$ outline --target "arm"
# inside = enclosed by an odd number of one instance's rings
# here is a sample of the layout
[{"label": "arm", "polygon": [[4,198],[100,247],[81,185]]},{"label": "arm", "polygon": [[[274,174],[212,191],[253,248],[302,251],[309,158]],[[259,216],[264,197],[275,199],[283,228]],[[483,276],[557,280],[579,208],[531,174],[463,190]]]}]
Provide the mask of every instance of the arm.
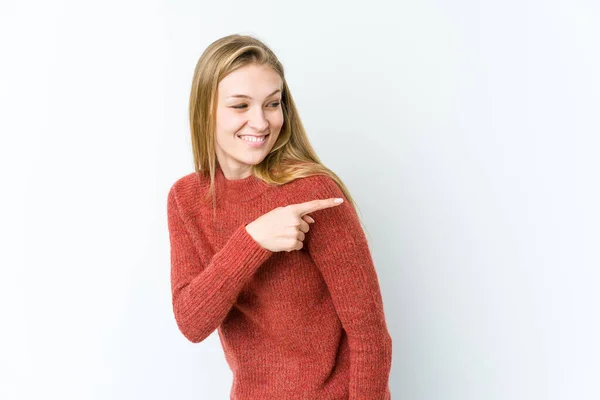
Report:
[{"label": "arm", "polygon": [[178,326],[183,335],[192,342],[197,343],[209,336],[221,323],[225,318],[245,284],[263,262],[267,260],[272,252],[261,247],[247,232],[244,225],[240,225],[220,251],[214,254],[208,265],[202,265],[197,246],[191,239],[180,215],[174,186],[168,193],[167,209],[170,244],[172,298],[174,315]]},{"label": "arm", "polygon": [[319,186],[313,194],[315,198],[344,198],[344,202],[340,205],[311,213],[315,220],[306,236],[304,242],[311,257],[321,272],[331,295],[335,307],[344,329],[348,336],[351,362],[350,369],[349,400],[390,400],[390,394],[388,382],[392,358],[392,341],[386,325],[382,300],[378,280],[367,241],[356,212],[335,182],[330,177],[319,177],[318,182]]}]

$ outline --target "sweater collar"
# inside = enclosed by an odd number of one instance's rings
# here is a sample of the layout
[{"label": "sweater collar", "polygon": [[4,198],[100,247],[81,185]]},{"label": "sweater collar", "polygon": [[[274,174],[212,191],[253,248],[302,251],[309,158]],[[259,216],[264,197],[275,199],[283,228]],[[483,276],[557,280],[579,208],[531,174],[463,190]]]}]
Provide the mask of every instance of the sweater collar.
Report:
[{"label": "sweater collar", "polygon": [[215,176],[215,184],[217,193],[217,197],[229,202],[240,203],[248,201],[264,193],[269,187],[267,183],[258,178],[253,175],[244,178],[231,180],[226,178],[220,166],[217,165]]}]

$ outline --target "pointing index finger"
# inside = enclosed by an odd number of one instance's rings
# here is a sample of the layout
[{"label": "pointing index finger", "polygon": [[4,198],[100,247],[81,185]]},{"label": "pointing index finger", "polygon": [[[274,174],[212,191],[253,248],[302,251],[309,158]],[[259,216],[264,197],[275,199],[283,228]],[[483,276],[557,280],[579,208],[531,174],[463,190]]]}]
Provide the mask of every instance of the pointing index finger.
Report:
[{"label": "pointing index finger", "polygon": [[343,202],[343,198],[331,198],[327,199],[317,199],[302,203],[294,204],[293,206],[296,211],[302,216],[308,213],[327,208],[337,206]]}]

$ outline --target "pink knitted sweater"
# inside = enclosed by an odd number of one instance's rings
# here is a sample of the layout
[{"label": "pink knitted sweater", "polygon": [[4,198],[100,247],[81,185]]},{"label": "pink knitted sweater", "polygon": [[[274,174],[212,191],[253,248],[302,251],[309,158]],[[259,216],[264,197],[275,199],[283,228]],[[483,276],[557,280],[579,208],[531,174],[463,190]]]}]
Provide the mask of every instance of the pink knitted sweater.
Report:
[{"label": "pink knitted sweater", "polygon": [[[210,180],[191,173],[177,180],[168,193],[168,223],[171,251],[171,278],[173,311],[178,328],[189,341],[199,343],[217,329],[227,362],[234,374],[230,399],[240,400],[297,399],[390,399],[389,378],[392,356],[392,342],[386,324],[378,279],[365,236],[356,213],[335,182],[329,176],[313,176],[299,179],[281,186],[270,186],[254,176],[228,181],[219,167],[216,175],[217,217],[213,224],[212,201],[202,201]],[[333,197],[344,197],[343,204],[308,214],[314,218],[301,250],[272,252],[260,246],[244,229],[247,224],[276,207]]]}]

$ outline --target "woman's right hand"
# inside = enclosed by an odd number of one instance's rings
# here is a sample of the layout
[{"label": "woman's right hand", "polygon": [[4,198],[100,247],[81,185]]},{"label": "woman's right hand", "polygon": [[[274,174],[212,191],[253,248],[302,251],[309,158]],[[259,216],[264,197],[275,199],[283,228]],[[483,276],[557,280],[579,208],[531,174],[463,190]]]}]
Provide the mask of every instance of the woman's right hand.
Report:
[{"label": "woman's right hand", "polygon": [[338,204],[333,197],[329,199],[319,199],[301,203],[278,207],[265,214],[248,224],[245,228],[249,235],[259,244],[264,248],[273,252],[300,250],[303,246],[303,242],[305,235],[309,230],[309,226],[307,222],[314,223],[314,219],[307,214],[319,210],[339,205],[343,202],[343,198]]}]

